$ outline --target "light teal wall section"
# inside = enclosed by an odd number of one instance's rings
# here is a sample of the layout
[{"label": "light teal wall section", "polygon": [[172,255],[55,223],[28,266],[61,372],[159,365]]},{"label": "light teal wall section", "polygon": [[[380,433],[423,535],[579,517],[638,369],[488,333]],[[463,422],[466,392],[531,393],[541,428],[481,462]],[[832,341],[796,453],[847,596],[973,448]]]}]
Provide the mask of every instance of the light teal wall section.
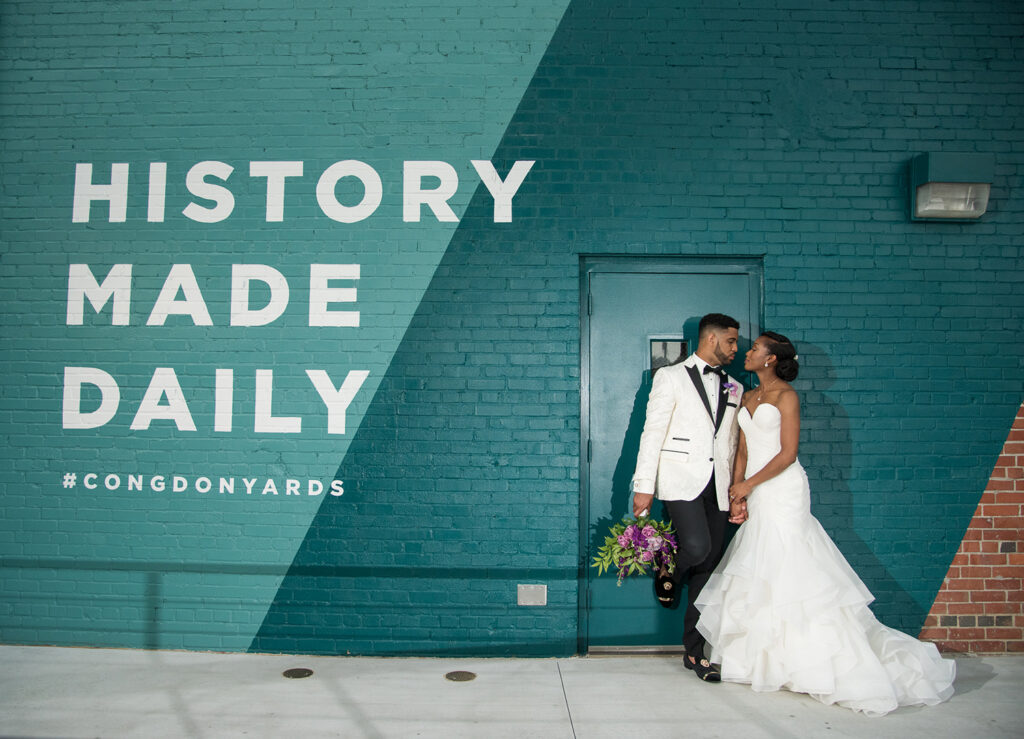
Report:
[{"label": "light teal wall section", "polygon": [[[565,7],[565,2],[283,2],[254,3],[10,2],[0,9],[3,201],[3,411],[2,638],[9,641],[213,649],[247,648],[323,496],[284,495],[288,479],[329,483],[457,222],[441,222],[425,207],[419,224],[402,221],[403,162],[410,159],[451,164],[460,182],[449,206],[460,217],[480,180],[470,160],[489,160]],[[317,202],[317,182],[328,166],[355,159],[379,172],[383,190],[380,208],[360,223],[341,223],[327,217]],[[265,326],[230,326],[231,269],[236,264],[265,264],[283,275],[291,289],[282,317]],[[95,367],[113,376],[120,390],[120,408],[108,424],[96,429],[62,429],[62,386],[65,367]],[[69,264],[86,263],[99,282],[115,264],[132,264],[130,324],[113,326],[110,302],[98,314],[86,301],[82,325],[67,325]],[[309,326],[310,272],[313,264],[360,264],[359,280],[331,282],[332,287],[357,287],[359,327]],[[76,163],[92,163],[94,183],[110,183],[113,163],[129,164],[126,221],[111,223],[107,203],[93,202],[88,223],[72,223]],[[196,429],[181,430],[170,420],[157,420],[145,431],[129,427],[157,368],[173,368]],[[187,171],[203,160],[222,162],[234,169],[223,185],[233,194],[234,209],[219,223],[199,223],[182,214],[191,201],[207,209],[214,204],[186,189]],[[175,314],[160,326],[145,325],[166,278],[176,263],[190,266],[213,325]],[[370,372],[347,412],[345,434],[329,432],[324,404],[305,372],[323,369],[337,388],[352,370]],[[256,371],[273,370],[273,416],[301,417],[301,434],[255,431]],[[250,162],[302,162],[302,176],[287,178],[280,221],[267,221],[268,178],[250,177]],[[216,369],[233,369],[233,429],[214,431]],[[150,162],[167,163],[164,222],[149,222]],[[190,485],[184,492],[150,490],[153,475],[180,476]],[[355,205],[364,194],[351,177],[335,190],[341,203]],[[251,305],[258,308],[269,299],[269,289],[257,283]],[[100,392],[87,385],[82,408],[96,409]],[[221,477],[235,479],[235,494],[217,494]],[[126,489],[130,473],[145,478],[143,491]],[[205,494],[194,489],[199,477],[211,478],[213,491]],[[99,474],[97,490],[82,487],[89,472]],[[119,474],[121,487],[107,491],[104,477]],[[255,495],[245,494],[243,478],[254,480]],[[269,478],[280,494],[260,494]],[[78,476],[74,486],[62,485],[65,473]]]}]

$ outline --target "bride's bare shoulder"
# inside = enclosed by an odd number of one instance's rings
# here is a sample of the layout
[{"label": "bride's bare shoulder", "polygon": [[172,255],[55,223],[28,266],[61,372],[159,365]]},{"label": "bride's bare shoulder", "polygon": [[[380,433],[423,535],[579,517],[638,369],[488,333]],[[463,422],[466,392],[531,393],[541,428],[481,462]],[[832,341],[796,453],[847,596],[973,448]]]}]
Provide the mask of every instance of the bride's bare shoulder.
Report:
[{"label": "bride's bare shoulder", "polygon": [[775,404],[780,407],[780,410],[784,408],[799,409],[800,402],[798,393],[788,384],[784,387],[779,389],[775,400]]}]

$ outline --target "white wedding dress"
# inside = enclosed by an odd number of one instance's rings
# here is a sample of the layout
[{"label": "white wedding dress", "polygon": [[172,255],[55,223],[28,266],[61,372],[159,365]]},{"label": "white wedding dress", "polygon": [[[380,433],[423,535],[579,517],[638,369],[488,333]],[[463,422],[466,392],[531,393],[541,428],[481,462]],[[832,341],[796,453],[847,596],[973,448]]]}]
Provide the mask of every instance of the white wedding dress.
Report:
[{"label": "white wedding dress", "polygon": [[[749,683],[755,691],[787,690],[806,693],[827,704],[836,704],[871,715],[882,715],[904,705],[936,704],[952,696],[956,663],[940,656],[937,648],[879,623],[867,606],[874,598],[811,513],[808,480],[799,460],[778,475],[757,487],[748,500],[748,520],[742,525],[695,603],[702,613],[697,627],[711,647],[710,660],[721,665],[722,680]],[[748,478],[780,452],[781,414],[775,406],[763,403],[751,414],[741,408],[738,418],[746,439]]]}]

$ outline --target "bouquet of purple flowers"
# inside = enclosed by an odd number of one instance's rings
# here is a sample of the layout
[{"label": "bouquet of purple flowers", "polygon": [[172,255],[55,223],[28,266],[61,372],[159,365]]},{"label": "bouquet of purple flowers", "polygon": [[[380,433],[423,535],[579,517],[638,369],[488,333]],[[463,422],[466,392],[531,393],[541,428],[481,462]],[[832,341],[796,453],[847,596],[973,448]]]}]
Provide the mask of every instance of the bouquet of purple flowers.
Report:
[{"label": "bouquet of purple flowers", "polygon": [[628,575],[658,573],[671,574],[675,568],[675,555],[677,544],[674,533],[669,524],[645,517],[637,518],[624,517],[621,522],[612,526],[603,546],[598,551],[592,566],[598,568],[600,576],[614,565],[618,571],[617,585],[621,587],[622,579]]}]

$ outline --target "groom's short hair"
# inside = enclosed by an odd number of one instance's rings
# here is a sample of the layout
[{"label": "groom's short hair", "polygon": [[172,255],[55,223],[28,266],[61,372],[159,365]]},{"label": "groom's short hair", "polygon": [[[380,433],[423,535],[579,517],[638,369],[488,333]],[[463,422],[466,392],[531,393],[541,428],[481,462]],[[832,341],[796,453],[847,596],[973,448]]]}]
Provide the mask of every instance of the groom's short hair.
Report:
[{"label": "groom's short hair", "polygon": [[702,317],[699,324],[698,335],[698,339],[702,339],[710,330],[726,330],[734,328],[738,330],[740,326],[738,321],[727,315],[719,313],[711,313]]}]

